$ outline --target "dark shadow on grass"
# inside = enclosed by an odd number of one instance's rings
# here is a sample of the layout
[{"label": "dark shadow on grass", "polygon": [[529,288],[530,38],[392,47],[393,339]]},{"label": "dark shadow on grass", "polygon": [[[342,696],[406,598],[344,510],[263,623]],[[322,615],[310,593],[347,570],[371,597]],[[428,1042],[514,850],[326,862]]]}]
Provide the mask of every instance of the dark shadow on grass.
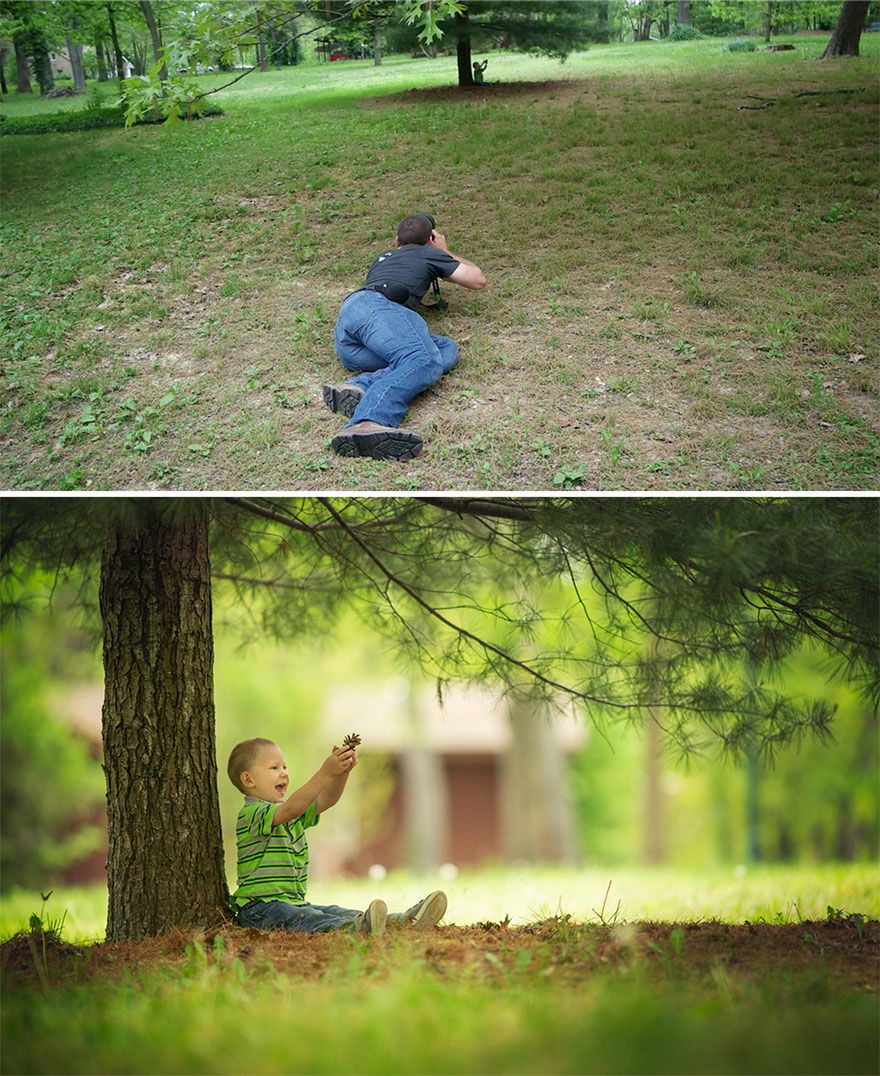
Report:
[{"label": "dark shadow on grass", "polygon": [[398,105],[402,103],[419,103],[458,102],[475,99],[486,101],[532,97],[536,94],[545,95],[565,90],[571,91],[589,85],[593,79],[559,79],[555,80],[499,82],[465,87],[456,86],[422,87],[394,93],[360,97],[360,103],[372,105]]}]

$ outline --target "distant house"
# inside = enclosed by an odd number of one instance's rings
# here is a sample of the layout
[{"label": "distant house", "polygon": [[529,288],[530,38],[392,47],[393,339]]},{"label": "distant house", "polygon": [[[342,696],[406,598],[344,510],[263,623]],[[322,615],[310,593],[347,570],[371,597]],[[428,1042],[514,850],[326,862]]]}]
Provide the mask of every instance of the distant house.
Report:
[{"label": "distant house", "polygon": [[[431,687],[395,677],[370,689],[352,682],[340,685],[327,699],[317,739],[321,748],[309,747],[307,765],[295,754],[295,743],[284,744],[292,782],[306,781],[326,745],[339,744],[349,731],[362,737],[359,767],[343,799],[311,837],[313,877],[363,873],[372,868],[428,869],[451,863],[458,867],[512,860],[570,862],[578,858],[574,814],[568,792],[569,758],[587,743],[585,724],[566,711],[553,717],[537,706],[511,702],[484,689],[448,688],[441,704]],[[56,706],[67,722],[88,741],[93,758],[101,757],[101,714],[103,691],[100,683],[68,687]],[[101,849],[61,873],[68,884],[105,879],[106,842]],[[106,830],[106,813],[102,805],[88,821]]]},{"label": "distant house", "polygon": [[533,706],[513,705],[485,690],[450,688],[441,706],[430,687],[420,686],[411,691],[406,681],[393,680],[370,692],[351,684],[340,687],[328,700],[324,723],[331,741],[338,744],[348,731],[360,734],[362,770],[335,811],[348,811],[350,824],[334,826],[315,838],[313,860],[319,873],[362,873],[371,867],[425,869],[448,863],[458,866],[513,859],[571,861],[577,858],[574,817],[567,787],[568,756],[582,747],[586,738],[585,726],[568,713],[549,720],[547,713]]},{"label": "distant house", "polygon": [[[73,78],[71,64],[68,55],[63,51],[49,52],[53,76]],[[133,64],[123,55],[123,69],[125,78],[130,78],[134,70]],[[93,50],[90,46],[83,46],[84,61],[88,60]]]}]

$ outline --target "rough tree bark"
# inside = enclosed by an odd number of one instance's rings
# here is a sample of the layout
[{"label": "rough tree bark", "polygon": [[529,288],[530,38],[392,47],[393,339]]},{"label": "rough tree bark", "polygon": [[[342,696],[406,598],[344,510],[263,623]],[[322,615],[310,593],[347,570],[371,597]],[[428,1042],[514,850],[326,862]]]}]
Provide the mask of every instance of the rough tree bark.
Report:
[{"label": "rough tree bark", "polygon": [[104,636],[105,699],[103,709],[103,733],[108,811],[108,941],[155,935],[171,927],[202,927],[221,921],[228,899],[223,857],[217,781],[212,675],[213,655],[207,513],[193,515],[172,524],[153,505],[138,525],[112,527],[103,552],[100,597]]},{"label": "rough tree bark", "polygon": [[458,82],[459,87],[468,87],[474,85],[472,67],[471,40],[468,31],[468,25],[469,21],[466,13],[455,16],[455,23],[457,27],[456,39],[457,43],[456,48],[457,60]]},{"label": "rough tree bark", "polygon": [[13,41],[16,64],[16,71],[17,93],[32,93],[27,47],[27,32],[20,32],[14,36]]},{"label": "rough tree bark", "polygon": [[839,56],[859,56],[860,37],[865,24],[869,5],[867,0],[844,0],[837,24],[828,45],[820,58],[824,59]]},{"label": "rough tree bark", "polygon": [[70,33],[66,33],[66,43],[69,61],[70,61],[75,94],[85,94],[85,77],[83,65],[83,45],[74,43]]}]

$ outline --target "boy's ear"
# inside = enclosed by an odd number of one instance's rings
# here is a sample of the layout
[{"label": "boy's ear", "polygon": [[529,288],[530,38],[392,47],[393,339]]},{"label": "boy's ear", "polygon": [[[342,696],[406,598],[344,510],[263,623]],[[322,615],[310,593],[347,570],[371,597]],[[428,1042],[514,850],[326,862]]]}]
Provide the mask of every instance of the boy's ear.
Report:
[{"label": "boy's ear", "polygon": [[240,776],[240,780],[242,785],[246,787],[253,787],[255,783],[253,779],[248,771],[243,771]]}]

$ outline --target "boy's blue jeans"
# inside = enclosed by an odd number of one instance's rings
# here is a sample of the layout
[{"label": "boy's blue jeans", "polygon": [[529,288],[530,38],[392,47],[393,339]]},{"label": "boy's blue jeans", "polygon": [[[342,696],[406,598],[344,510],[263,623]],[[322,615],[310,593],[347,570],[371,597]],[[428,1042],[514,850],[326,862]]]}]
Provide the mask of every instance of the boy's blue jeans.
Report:
[{"label": "boy's blue jeans", "polygon": [[[283,901],[269,901],[253,900],[237,911],[236,918],[238,925],[266,930],[281,929],[288,931],[321,932],[347,927],[353,930],[363,912],[356,910],[348,909],[333,905],[294,904]],[[388,914],[388,922],[404,921],[403,913]]]},{"label": "boy's blue jeans", "polygon": [[364,392],[348,425],[368,420],[390,427],[400,426],[412,398],[435,383],[457,363],[458,347],[449,337],[431,334],[423,318],[413,310],[372,291],[358,291],[347,297],[342,304],[334,331],[336,351],[344,366],[359,375],[349,379],[349,383],[361,387]]}]

